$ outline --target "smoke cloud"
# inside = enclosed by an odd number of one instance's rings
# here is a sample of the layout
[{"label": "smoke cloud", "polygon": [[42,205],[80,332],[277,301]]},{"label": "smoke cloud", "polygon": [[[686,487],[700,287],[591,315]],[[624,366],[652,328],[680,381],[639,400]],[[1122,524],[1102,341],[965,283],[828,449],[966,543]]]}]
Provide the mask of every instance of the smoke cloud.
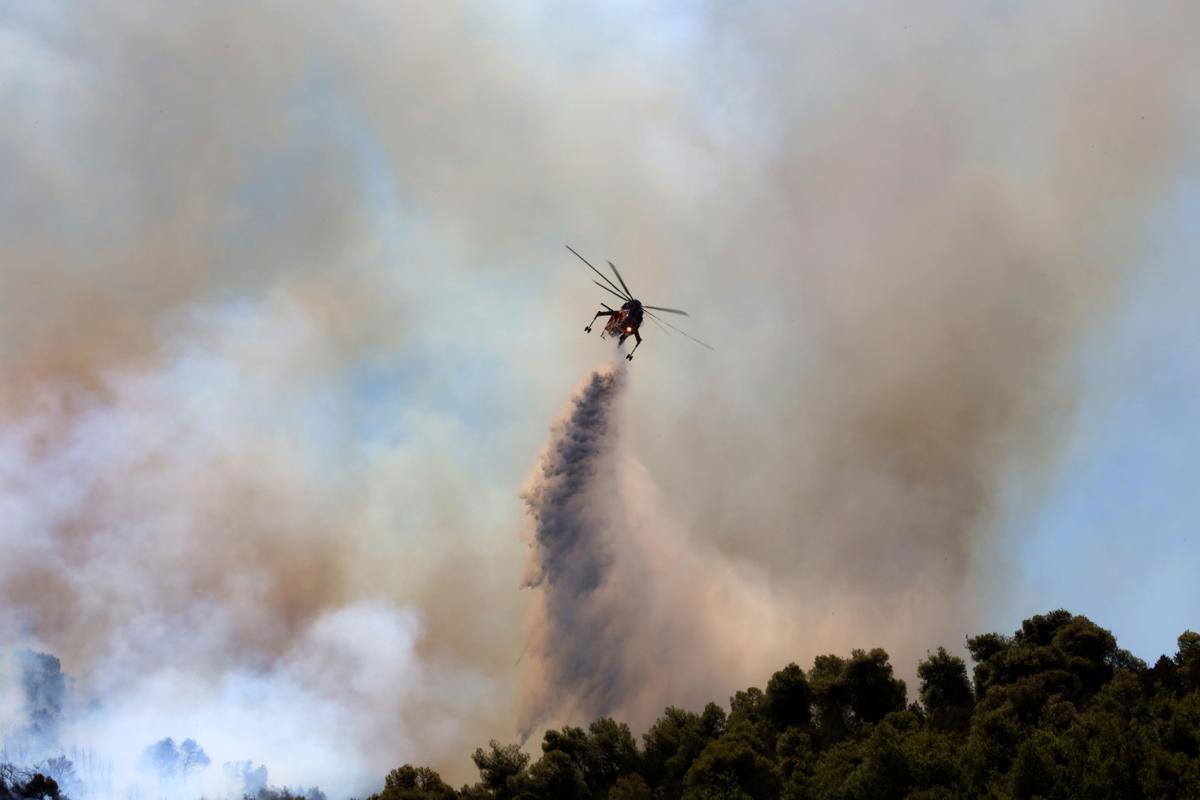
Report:
[{"label": "smoke cloud", "polygon": [[550,441],[523,496],[533,524],[529,569],[524,586],[542,589],[528,652],[545,670],[531,670],[526,678],[525,703],[517,722],[523,738],[529,736],[531,724],[543,722],[552,710],[567,709],[581,719],[614,710],[626,702],[630,676],[623,661],[637,620],[623,611],[638,604],[639,587],[613,580],[622,530],[628,530],[629,522],[619,501],[616,483],[617,403],[626,378],[625,369],[618,366],[604,372],[595,371],[572,401],[569,415],[553,427]]},{"label": "smoke cloud", "polygon": [[677,526],[657,495],[653,479],[628,446],[623,399],[631,376],[623,361],[588,376],[554,426],[522,495],[527,507],[529,557],[524,585],[538,597],[529,612],[517,727],[523,739],[550,722],[582,722],[610,714],[645,727],[666,704],[703,703],[729,689],[730,681],[758,679],[753,670],[770,659],[786,657],[777,644],[795,632],[793,622],[770,613],[775,602],[760,572],[731,568],[714,550],[692,540]]},{"label": "smoke cloud", "polygon": [[[1196,165],[1200,6],[1169,2],[767,4],[536,6],[465,3],[178,2],[148,9],[113,3],[8,2],[0,13],[0,550],[0,643],[57,655],[70,682],[61,745],[103,744],[115,771],[130,771],[146,744],[194,736],[214,761],[266,763],[271,781],[361,795],[402,762],[429,763],[455,782],[471,779],[470,749],[550,721],[612,711],[641,726],[666,704],[716,700],[787,662],[856,646],[886,646],[903,675],[930,646],[958,643],[1010,583],[1008,510],[1039,503],[1077,402],[1072,359],[1118,306],[1153,233],[1154,213]],[[528,554],[520,547],[520,483],[554,413],[598,343],[580,333],[598,293],[561,244],[616,262],[642,300],[690,310],[689,330],[719,347],[713,354],[648,326],[629,382],[601,371],[607,435],[592,439],[573,407],[550,441],[575,430],[581,463],[548,449],[525,503],[538,516]],[[22,712],[8,667],[0,666],[0,729],[11,730]]]}]

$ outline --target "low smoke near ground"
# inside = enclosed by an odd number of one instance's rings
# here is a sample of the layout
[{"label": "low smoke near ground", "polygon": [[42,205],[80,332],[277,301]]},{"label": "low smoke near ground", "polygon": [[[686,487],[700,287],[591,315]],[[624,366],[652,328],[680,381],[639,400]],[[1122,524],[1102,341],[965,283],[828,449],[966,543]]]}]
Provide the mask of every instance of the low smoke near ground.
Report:
[{"label": "low smoke near ground", "polygon": [[[1071,371],[1078,348],[1110,321],[1154,234],[1155,214],[1196,170],[1200,6],[1171,2],[943,3],[536,6],[448,3],[182,2],[150,7],[16,1],[0,8],[0,466],[0,648],[54,654],[68,678],[61,743],[110,763],[116,795],[150,743],[195,738],[214,761],[196,780],[218,781],[226,762],[266,764],[272,783],[363,795],[400,762],[429,763],[457,784],[473,775],[465,755],[491,737],[507,741],[547,723],[611,710],[640,725],[662,708],[725,696],[790,661],[884,645],[903,676],[929,647],[957,645],[1012,583],[1010,507],[1035,508],[1048,485],[1079,397]],[[580,333],[598,298],[562,243],[618,263],[640,297],[692,311],[689,330],[719,347],[713,354],[650,327],[624,382],[611,386],[611,435],[596,440],[584,497],[559,494],[565,475],[517,499],[547,425],[601,345]],[[0,731],[26,724],[16,673],[0,663]],[[526,506],[583,531],[569,543],[549,529],[525,548]],[[550,440],[572,431],[570,410]]]}]

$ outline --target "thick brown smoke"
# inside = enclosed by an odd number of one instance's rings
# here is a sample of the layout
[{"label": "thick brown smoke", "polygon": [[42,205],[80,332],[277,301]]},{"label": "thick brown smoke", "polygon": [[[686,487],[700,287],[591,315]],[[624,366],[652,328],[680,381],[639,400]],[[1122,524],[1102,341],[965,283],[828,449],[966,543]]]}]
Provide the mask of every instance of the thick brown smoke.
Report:
[{"label": "thick brown smoke", "polygon": [[273,779],[362,793],[400,762],[428,762],[465,781],[472,746],[515,733],[524,607],[516,491],[556,406],[599,345],[579,332],[597,299],[562,242],[616,261],[642,299],[691,310],[693,332],[719,345],[713,355],[648,326],[629,387],[615,474],[634,559],[613,562],[652,590],[612,598],[603,613],[641,621],[622,643],[620,675],[639,690],[605,702],[533,704],[525,721],[611,705],[642,722],[668,702],[703,702],[817,652],[883,644],[903,671],[928,647],[956,642],[1008,574],[997,544],[1009,504],[1035,504],[1074,403],[1069,365],[1077,344],[1103,323],[1141,255],[1154,209],[1196,162],[1200,7],[1184,2],[753,4],[657,9],[600,4],[556,10],[459,2],[364,3],[9,4],[0,17],[0,635],[59,654],[83,702],[103,701],[77,731],[130,750],[164,735],[196,735],[214,758],[269,760]]},{"label": "thick brown smoke", "polygon": [[[829,633],[796,640],[793,653],[884,643],[904,670],[932,643],[956,644],[992,595],[1006,586],[1006,563],[989,541],[1002,526],[1007,502],[1035,503],[1075,404],[1069,365],[1074,348],[1105,318],[1143,248],[1148,213],[1166,197],[1179,170],[1194,163],[1198,92],[1184,76],[1197,64],[1180,31],[1197,23],[1195,11],[1174,3],[1136,9],[1118,4],[1012,5],[976,15],[952,4],[880,4],[865,16],[849,10],[796,16],[780,8],[727,16],[721,40],[742,101],[764,114],[765,147],[719,177],[724,191],[752,197],[727,224],[699,233],[703,250],[690,252],[694,264],[717,264],[729,358],[709,381],[672,397],[641,395],[639,404],[669,407],[674,418],[635,426],[649,464],[696,535],[768,570],[809,626],[836,620]],[[843,58],[846,35],[858,40],[858,59]]]}]

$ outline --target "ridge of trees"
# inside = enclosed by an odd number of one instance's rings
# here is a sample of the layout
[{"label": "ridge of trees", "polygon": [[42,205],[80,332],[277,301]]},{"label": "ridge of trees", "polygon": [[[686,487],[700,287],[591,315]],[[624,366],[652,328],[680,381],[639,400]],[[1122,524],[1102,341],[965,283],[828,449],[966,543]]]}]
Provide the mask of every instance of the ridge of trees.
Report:
[{"label": "ridge of trees", "polygon": [[1200,633],[1183,632],[1174,657],[1163,656],[1151,667],[1118,646],[1112,633],[1084,617],[1060,609],[1026,619],[1012,635],[985,633],[965,641],[973,666],[941,647],[918,663],[918,701],[908,703],[906,683],[896,678],[885,650],[853,650],[849,657],[818,655],[807,672],[793,662],[771,675],[764,691],[754,687],[733,694],[728,711],[712,702],[699,713],[669,706],[637,743],[627,725],[604,716],[585,728],[570,726],[545,732],[537,761],[515,744],[491,742],[471,755],[481,779],[455,791],[432,769],[407,764],[392,771],[373,800],[917,800],[1072,798],[1200,798]]}]

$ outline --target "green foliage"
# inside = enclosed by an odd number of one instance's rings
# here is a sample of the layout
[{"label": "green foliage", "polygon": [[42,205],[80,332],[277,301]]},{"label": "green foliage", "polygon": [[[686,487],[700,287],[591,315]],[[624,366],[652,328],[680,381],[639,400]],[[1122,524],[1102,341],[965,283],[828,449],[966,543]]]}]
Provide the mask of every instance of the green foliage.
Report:
[{"label": "green foliage", "polygon": [[889,713],[905,709],[906,689],[903,681],[895,678],[886,651],[876,648],[868,652],[856,648],[847,660],[834,655],[817,656],[810,674],[816,727],[823,744],[832,744],[847,736],[861,734],[864,724],[878,722]]},{"label": "green foliage", "polygon": [[778,731],[783,731],[790,727],[807,725],[811,719],[812,691],[802,669],[794,663],[790,663],[784,668],[773,675],[768,683],[765,698],[765,706],[766,714]]},{"label": "green foliage", "polygon": [[1183,633],[1178,639],[1178,652],[1174,659],[1180,690],[1187,692],[1200,690],[1200,634],[1189,630]]},{"label": "green foliage", "polygon": [[778,769],[773,760],[763,753],[761,736],[749,720],[738,720],[719,738],[709,743],[685,775],[683,799],[688,800],[743,800],[779,796],[780,780]]},{"label": "green foliage", "polygon": [[608,796],[608,800],[652,800],[652,793],[644,778],[635,772],[621,776],[615,783]]},{"label": "green foliage", "polygon": [[710,703],[701,716],[675,707],[668,707],[644,736],[643,774],[649,786],[657,791],[658,795],[668,800],[682,796],[684,778],[695,760],[710,742],[723,734],[726,727],[726,716],[720,708]]},{"label": "green foliage", "polygon": [[370,796],[367,800],[455,800],[457,795],[453,788],[444,782],[436,771],[425,767],[415,767],[407,764],[390,772],[386,778],[383,791]]},{"label": "green foliage", "polygon": [[561,780],[573,785],[574,774],[578,773],[586,788],[585,796],[605,798],[620,776],[636,771],[640,765],[640,756],[634,739],[628,726],[605,716],[593,722],[587,731],[577,727],[567,726],[560,730],[548,730],[544,735],[542,746],[543,758],[531,768],[531,778],[538,778],[546,786],[551,776],[565,770],[568,761],[574,769],[570,777],[561,776]]},{"label": "green foliage", "polygon": [[487,752],[479,747],[471,757],[480,772],[482,788],[488,792],[488,796],[497,800],[509,800],[516,797],[515,788],[530,759],[529,755],[522,752],[517,744],[502,745],[491,739]]},{"label": "green foliage", "polygon": [[509,780],[508,786],[518,800],[583,800],[590,796],[582,771],[567,753],[560,750],[552,750],[548,752],[527,771]]},{"label": "green foliage", "polygon": [[569,726],[545,732],[537,763],[515,745],[493,743],[473,755],[481,782],[453,793],[432,770],[405,765],[389,775],[383,791],[369,800],[727,800],[959,800],[963,798],[1141,800],[1200,797],[1200,633],[1184,632],[1173,657],[1162,657],[1152,669],[1119,647],[1111,633],[1083,617],[1059,610],[1026,619],[1014,634],[986,633],[966,640],[974,664],[973,687],[964,661],[939,647],[918,664],[920,705],[906,706],[906,691],[883,650],[853,650],[849,656],[819,655],[808,672],[791,663],[771,676],[764,691],[754,687],[734,693],[728,711],[710,702],[700,714],[669,706],[643,736],[640,751],[628,726],[604,716],[585,728]]},{"label": "green foliage", "polygon": [[917,670],[920,681],[919,695],[931,725],[939,730],[966,730],[973,705],[972,691],[967,675],[965,661],[948,653],[943,646],[920,663]]}]

